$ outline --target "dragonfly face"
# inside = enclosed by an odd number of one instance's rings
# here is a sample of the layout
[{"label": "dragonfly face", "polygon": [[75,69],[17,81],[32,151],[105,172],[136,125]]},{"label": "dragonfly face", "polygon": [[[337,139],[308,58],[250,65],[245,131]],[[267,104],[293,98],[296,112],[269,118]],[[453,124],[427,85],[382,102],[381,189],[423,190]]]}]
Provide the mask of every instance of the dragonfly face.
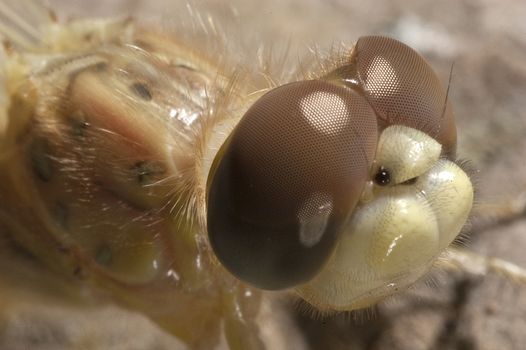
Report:
[{"label": "dragonfly face", "polygon": [[432,263],[457,236],[471,210],[473,191],[469,178],[453,161],[456,143],[456,131],[445,93],[433,71],[415,51],[395,40],[382,37],[364,37],[358,41],[346,64],[338,67],[319,80],[297,82],[273,89],[261,98],[248,110],[219,153],[209,179],[208,206],[208,232],[214,252],[227,268],[240,279],[263,289],[278,289],[296,286],[300,295],[318,308],[346,310],[364,307],[416,281],[426,272]]}]

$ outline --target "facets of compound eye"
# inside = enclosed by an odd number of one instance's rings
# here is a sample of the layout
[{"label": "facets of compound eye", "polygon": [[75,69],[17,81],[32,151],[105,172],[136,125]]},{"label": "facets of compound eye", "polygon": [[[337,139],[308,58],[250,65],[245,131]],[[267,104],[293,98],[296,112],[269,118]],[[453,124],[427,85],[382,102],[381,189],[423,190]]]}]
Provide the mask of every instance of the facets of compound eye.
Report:
[{"label": "facets of compound eye", "polygon": [[306,282],[321,269],[331,253],[338,235],[359,198],[373,158],[377,140],[376,120],[372,110],[363,97],[350,89],[334,85],[324,81],[303,81],[278,87],[263,96],[251,106],[218,154],[208,180],[207,207],[207,227],[211,245],[217,257],[228,270],[243,281],[263,289],[283,289]]},{"label": "facets of compound eye", "polygon": [[359,39],[356,44],[351,60],[353,69],[342,70],[340,74],[350,74],[354,76],[344,78],[357,81],[366,98],[375,110],[380,121],[387,125],[400,124],[423,131],[434,138],[443,146],[444,154],[454,157],[456,146],[456,130],[454,116],[448,102],[447,90],[440,82],[435,72],[422,56],[408,46],[394,39],[380,36],[367,36]]}]

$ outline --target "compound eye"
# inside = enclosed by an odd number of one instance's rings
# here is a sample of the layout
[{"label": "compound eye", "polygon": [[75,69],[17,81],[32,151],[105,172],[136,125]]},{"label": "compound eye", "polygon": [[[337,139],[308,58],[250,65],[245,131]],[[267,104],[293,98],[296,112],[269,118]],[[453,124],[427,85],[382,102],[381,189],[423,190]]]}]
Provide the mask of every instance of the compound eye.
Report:
[{"label": "compound eye", "polygon": [[292,83],[276,88],[264,95],[252,105],[223,146],[215,160],[208,179],[207,208],[207,223],[210,242],[217,257],[230,272],[243,281],[263,289],[283,289],[308,281],[320,270],[333,250],[335,242],[358,200],[370,168],[377,142],[377,130],[376,117],[365,99],[351,89],[319,80]]},{"label": "compound eye", "polygon": [[408,46],[396,40],[390,38],[377,36],[369,36],[358,39],[353,54],[359,81],[367,99],[375,110],[379,118],[386,126],[390,125],[399,124],[420,130],[437,140],[443,147],[444,153],[449,156],[454,156],[456,145],[456,131],[454,117],[446,97],[446,90],[441,84],[433,69],[418,53]]}]

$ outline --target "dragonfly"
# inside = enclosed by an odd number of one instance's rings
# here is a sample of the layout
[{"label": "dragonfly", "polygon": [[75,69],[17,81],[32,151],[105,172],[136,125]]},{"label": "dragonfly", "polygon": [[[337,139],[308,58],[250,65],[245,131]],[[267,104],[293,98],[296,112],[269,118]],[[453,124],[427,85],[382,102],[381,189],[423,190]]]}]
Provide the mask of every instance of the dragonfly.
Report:
[{"label": "dragonfly", "polygon": [[127,19],[58,21],[47,9],[33,2],[3,5],[4,51],[1,168],[1,227],[7,248],[19,264],[37,264],[72,291],[88,289],[147,316],[191,348],[212,348],[224,341],[231,349],[265,349],[258,317],[269,291],[283,290],[300,298],[319,315],[366,308],[411,286],[436,265],[497,269],[519,278],[521,273],[498,261],[481,260],[450,247],[469,216],[474,199],[470,176],[456,157],[456,127],[447,92],[428,63],[418,53],[396,39],[365,35],[353,46],[316,60],[316,64],[294,73],[283,83],[264,70],[253,72],[241,70],[226,57],[195,49],[191,37],[181,37]]}]

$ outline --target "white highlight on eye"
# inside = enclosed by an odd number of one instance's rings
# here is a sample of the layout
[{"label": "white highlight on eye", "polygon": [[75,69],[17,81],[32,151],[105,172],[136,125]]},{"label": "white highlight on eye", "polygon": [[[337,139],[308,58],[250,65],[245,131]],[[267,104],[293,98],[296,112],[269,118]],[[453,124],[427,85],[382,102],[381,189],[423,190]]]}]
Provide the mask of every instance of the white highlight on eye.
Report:
[{"label": "white highlight on eye", "polygon": [[[365,80],[365,90],[370,92],[374,97],[381,97],[381,95],[392,92],[390,91],[385,91],[386,86],[385,81],[390,81],[389,85],[391,89],[397,91],[399,84],[399,80],[397,76],[396,71],[392,66],[389,61],[384,58],[380,56],[375,56],[372,61],[367,72],[368,79]],[[382,87],[382,89],[378,89],[378,87]]]},{"label": "white highlight on eye", "polygon": [[297,215],[300,224],[299,239],[302,244],[307,247],[311,247],[317,244],[322,238],[327,226],[328,220],[333,208],[332,198],[328,194],[322,193],[314,193],[303,203]]},{"label": "white highlight on eye", "polygon": [[348,112],[346,104],[343,98],[336,94],[324,91],[315,91],[308,94],[300,100],[300,106],[302,114],[312,127],[325,134],[337,134],[348,124]]}]

